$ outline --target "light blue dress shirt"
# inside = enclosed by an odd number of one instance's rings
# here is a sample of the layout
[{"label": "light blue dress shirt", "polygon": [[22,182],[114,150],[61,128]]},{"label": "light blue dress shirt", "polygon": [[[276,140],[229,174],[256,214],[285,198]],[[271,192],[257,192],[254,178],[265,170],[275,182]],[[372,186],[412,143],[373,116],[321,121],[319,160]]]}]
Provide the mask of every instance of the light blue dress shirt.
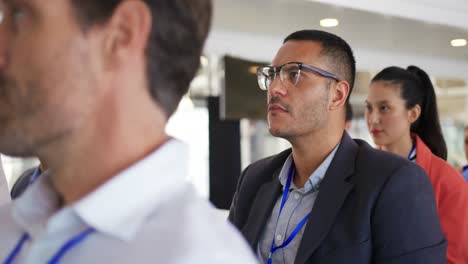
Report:
[{"label": "light blue dress shirt", "polygon": [[[292,181],[291,184],[290,193],[277,223],[277,219],[282,197],[278,198],[257,246],[257,254],[262,263],[266,263],[270,250],[274,238],[276,246],[281,245],[289,236],[298,224],[312,209],[319,192],[320,184],[324,177],[332,161],[339,146],[339,143],[319,166],[310,176],[303,188],[297,188]],[[284,248],[276,250],[272,257],[273,264],[290,264],[294,262],[306,225],[305,225],[297,234],[290,244]],[[283,191],[288,177],[288,173],[292,163],[292,153],[286,160],[279,174],[279,180],[283,187]],[[308,221],[314,221],[314,215],[312,214]]]}]

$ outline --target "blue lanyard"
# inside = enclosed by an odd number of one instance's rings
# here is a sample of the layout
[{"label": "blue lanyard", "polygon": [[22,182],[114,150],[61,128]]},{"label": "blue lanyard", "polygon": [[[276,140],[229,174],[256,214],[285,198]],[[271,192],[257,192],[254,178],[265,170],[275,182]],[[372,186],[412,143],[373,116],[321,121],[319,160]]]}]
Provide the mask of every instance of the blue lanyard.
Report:
[{"label": "blue lanyard", "polygon": [[468,170],[468,165],[465,165],[462,169],[463,172],[467,170]]},{"label": "blue lanyard", "polygon": [[412,147],[412,148],[409,154],[407,159],[410,160],[411,160],[411,159],[416,147],[414,143]]},{"label": "blue lanyard", "polygon": [[[267,262],[268,264],[272,264],[272,256],[276,250],[286,247],[295,237],[305,224],[309,218],[311,214],[311,212],[309,212],[299,223],[295,228],[288,238],[282,244],[278,246],[276,246],[275,241],[275,237],[273,237],[272,245],[271,246],[270,251]],[[294,163],[292,163],[288,174],[288,178],[284,189],[280,208],[279,213],[277,219],[277,223],[278,223],[282,210],[286,202],[288,196],[294,170]]]},{"label": "blue lanyard", "polygon": [[13,263],[13,261],[19,253],[20,252],[22,247],[27,240],[29,239],[29,235],[26,233],[24,233],[13,250],[9,255],[7,259],[5,260],[4,264],[9,264]]},{"label": "blue lanyard", "polygon": [[[73,237],[62,246],[59,250],[48,262],[48,264],[58,264],[62,257],[71,249],[76,246],[91,234],[95,232],[95,228],[88,228],[82,232],[77,235]],[[26,241],[30,238],[28,234],[24,233],[13,250],[3,264],[12,264],[14,260],[20,252]]]},{"label": "blue lanyard", "polygon": [[31,176],[29,180],[29,184],[31,184],[35,182],[39,177],[42,173],[39,165],[38,167],[36,167]]}]

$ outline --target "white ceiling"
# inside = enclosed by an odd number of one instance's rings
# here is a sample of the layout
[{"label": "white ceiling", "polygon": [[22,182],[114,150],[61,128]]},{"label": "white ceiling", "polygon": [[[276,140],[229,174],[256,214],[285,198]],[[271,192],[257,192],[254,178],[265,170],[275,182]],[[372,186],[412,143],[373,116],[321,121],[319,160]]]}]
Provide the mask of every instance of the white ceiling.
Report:
[{"label": "white ceiling", "polygon": [[[308,28],[319,28],[319,20],[328,17],[339,18],[340,26],[326,30],[337,34],[349,42],[355,51],[359,70],[379,70],[383,67],[391,65],[407,66],[409,64],[416,64],[429,71],[432,75],[446,77],[460,77],[468,80],[468,47],[454,48],[450,46],[450,40],[454,38],[468,38],[468,19],[464,16],[466,23],[466,29],[447,25],[456,20],[454,15],[443,24],[438,22],[430,23],[424,21],[399,17],[361,10],[388,6],[388,13],[394,14],[404,7],[411,6],[412,8],[405,8],[405,13],[424,13],[418,6],[433,7],[446,6],[445,12],[453,11],[459,13],[468,9],[468,0],[463,7],[453,8],[462,1],[450,0],[439,3],[434,0],[405,0],[406,5],[397,5],[402,1],[394,0],[390,1],[384,0],[325,0],[339,4],[346,3],[346,6],[356,4],[353,9],[345,7],[304,0],[215,0],[215,8],[213,24],[213,29],[206,47],[207,52],[212,53],[237,55],[249,59],[267,61],[271,60],[286,35],[296,30]],[[438,16],[433,14],[424,14],[429,18]]]},{"label": "white ceiling", "polygon": [[405,18],[415,19],[432,23],[457,27],[462,28],[468,28],[468,1],[464,0],[379,0],[299,0],[302,1],[308,1],[319,2],[361,10]]},{"label": "white ceiling", "polygon": [[[223,55],[227,54],[247,59],[268,62],[274,57],[285,36],[294,31],[302,29],[320,29],[319,23],[320,19],[332,17],[340,20],[340,26],[326,30],[336,34],[348,41],[355,53],[358,71],[374,73],[390,65],[405,67],[412,64],[421,67],[436,79],[443,78],[453,78],[468,81],[468,47],[455,48],[450,46],[450,40],[456,38],[468,38],[468,0],[292,0],[214,0],[214,15],[212,29],[205,48],[205,54]],[[468,87],[456,87],[449,90],[437,88],[439,96],[439,108],[443,114],[468,122]],[[356,87],[354,98],[359,101],[359,88]]]}]

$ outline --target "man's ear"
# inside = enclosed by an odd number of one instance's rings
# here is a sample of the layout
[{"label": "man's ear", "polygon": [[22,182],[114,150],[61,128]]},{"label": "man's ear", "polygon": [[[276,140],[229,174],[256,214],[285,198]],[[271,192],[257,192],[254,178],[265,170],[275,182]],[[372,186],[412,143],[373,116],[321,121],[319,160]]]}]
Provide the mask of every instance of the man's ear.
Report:
[{"label": "man's ear", "polygon": [[133,57],[139,55],[144,57],[146,48],[151,31],[152,23],[152,18],[151,11],[147,5],[142,1],[122,1],[115,10],[109,22],[105,25],[107,33],[104,42],[104,51],[106,62],[109,62],[111,67],[118,65],[118,64],[126,61],[129,56]]},{"label": "man's ear", "polygon": [[337,81],[336,84],[331,86],[330,89],[330,93],[331,93],[329,105],[329,110],[336,110],[340,108],[345,106],[347,98],[348,98],[350,90],[350,87],[347,81]]}]

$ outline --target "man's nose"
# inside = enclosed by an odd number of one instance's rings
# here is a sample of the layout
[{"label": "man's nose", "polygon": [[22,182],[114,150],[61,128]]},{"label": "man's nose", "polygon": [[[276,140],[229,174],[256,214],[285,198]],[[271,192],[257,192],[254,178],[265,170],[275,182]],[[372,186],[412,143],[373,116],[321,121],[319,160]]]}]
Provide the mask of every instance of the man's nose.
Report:
[{"label": "man's nose", "polygon": [[273,79],[269,87],[268,92],[269,92],[271,97],[275,97],[280,96],[282,97],[287,95],[287,89],[283,84],[281,81],[279,76],[275,76],[277,77]]}]

